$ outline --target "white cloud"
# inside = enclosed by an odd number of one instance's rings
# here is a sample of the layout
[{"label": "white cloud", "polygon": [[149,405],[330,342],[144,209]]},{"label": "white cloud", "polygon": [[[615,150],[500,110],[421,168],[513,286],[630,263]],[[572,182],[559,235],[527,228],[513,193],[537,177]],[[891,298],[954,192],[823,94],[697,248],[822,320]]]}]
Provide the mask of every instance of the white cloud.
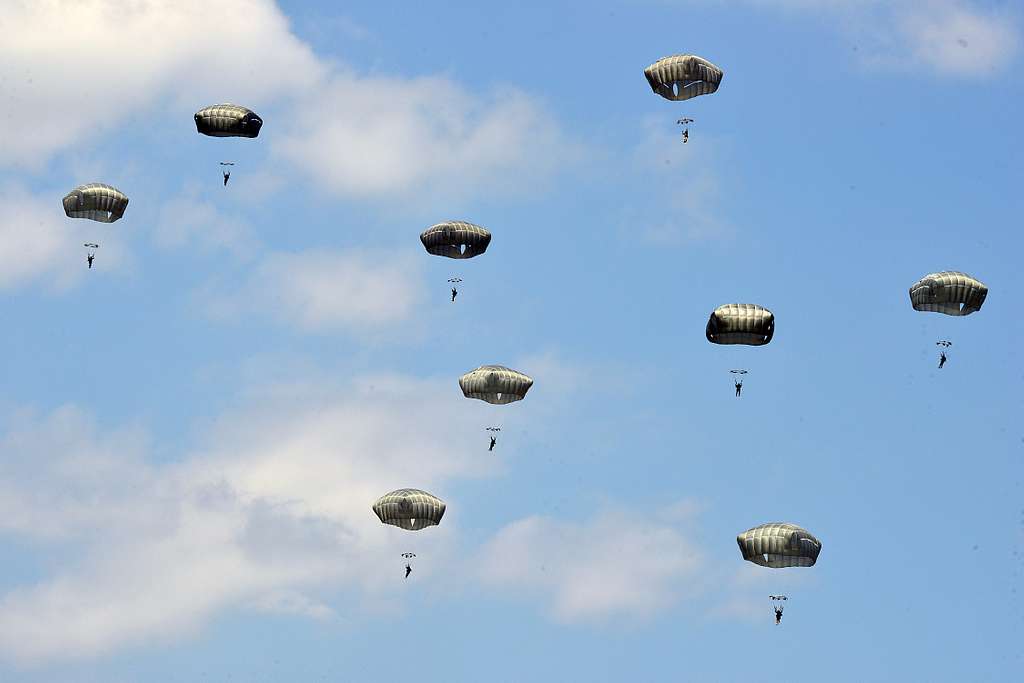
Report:
[{"label": "white cloud", "polygon": [[66,218],[60,203],[60,197],[37,197],[19,185],[0,186],[0,205],[5,207],[0,220],[0,260],[4,265],[0,272],[0,288],[15,288],[39,282],[56,291],[68,289],[88,274],[83,243],[94,241],[101,242],[102,252],[98,257],[98,264],[108,271],[118,265],[124,258],[124,253],[113,240],[107,241],[104,236],[122,229],[119,224],[107,225],[85,220],[74,220]]},{"label": "white cloud", "polygon": [[914,5],[914,9],[897,18],[897,26],[905,40],[911,58],[918,63],[925,65],[940,73],[966,77],[975,77],[988,75],[1006,66],[1017,53],[1019,37],[1010,16],[1004,13],[987,13],[964,4],[952,2],[937,2],[930,6]]},{"label": "white cloud", "polygon": [[302,169],[321,187],[340,196],[393,198],[414,191],[424,194],[469,195],[484,185],[504,192],[537,187],[557,166],[578,155],[540,104],[519,90],[505,88],[484,94],[472,92],[443,77],[400,78],[384,77],[361,77],[339,70],[296,108],[290,129],[275,146],[276,154]]},{"label": "white cloud", "polygon": [[263,256],[247,282],[237,292],[227,293],[211,290],[203,293],[208,311],[215,317],[231,320],[240,316],[271,315],[280,321],[309,331],[342,330],[366,332],[395,325],[410,319],[421,296],[420,261],[410,254],[385,251],[359,250],[339,251],[309,250],[297,253],[270,252]]},{"label": "white cloud", "polygon": [[[289,32],[287,20],[273,2],[262,0],[221,0],[212,4],[201,0],[154,0],[144,3],[121,0],[81,0],[73,3],[54,0],[24,0],[6,4],[0,18],[0,79],[6,99],[0,108],[0,164],[38,167],[52,154],[67,147],[95,144],[131,118],[146,112],[154,126],[167,126],[184,134],[193,126],[188,113],[217,101],[234,100],[251,105],[258,111],[265,100],[309,88],[325,70],[308,48]],[[155,107],[168,98],[175,104],[170,112],[161,112]]]},{"label": "white cloud", "polygon": [[922,68],[941,75],[976,78],[991,75],[1007,67],[1018,52],[1020,39],[1016,13],[1003,9],[990,9],[966,0],[747,0],[751,4],[788,10],[832,13],[843,31],[857,44],[859,57],[866,65],[906,71]]},{"label": "white cloud", "polygon": [[198,246],[207,251],[223,249],[240,256],[251,256],[260,247],[247,221],[237,214],[222,210],[215,204],[202,198],[202,194],[197,186],[188,186],[177,196],[167,201],[159,211],[153,233],[155,244],[165,248],[178,248]]},{"label": "white cloud", "polygon": [[[485,475],[493,471],[493,460],[480,458],[476,424],[467,423],[454,408],[462,397],[447,383],[374,376],[333,390],[323,385],[299,399],[288,390],[221,420],[202,448],[171,464],[154,464],[147,459],[145,438],[132,430],[101,437],[89,418],[70,406],[41,419],[28,414],[14,416],[0,445],[0,530],[41,543],[59,545],[67,559],[48,576],[0,595],[0,657],[24,664],[95,656],[132,644],[149,643],[194,632],[219,610],[235,607],[331,619],[333,612],[316,593],[337,590],[375,596],[401,578],[400,554],[412,543],[429,545],[429,556],[443,566],[452,538],[452,523],[414,535],[381,525],[369,507],[383,492],[404,486],[419,486],[445,497],[445,484],[455,478]],[[417,576],[430,576],[429,567],[417,567]]]},{"label": "white cloud", "polygon": [[484,548],[481,561],[482,581],[505,591],[519,589],[537,595],[548,605],[555,619],[567,622],[602,620],[612,618],[643,619],[669,608],[693,592],[705,560],[697,545],[683,534],[679,527],[678,508],[666,517],[622,509],[604,511],[586,522],[563,521],[542,517],[529,517],[508,525]]},{"label": "white cloud", "polygon": [[381,199],[394,204],[396,197],[414,192],[421,197],[467,195],[483,187],[506,193],[541,188],[549,174],[578,154],[550,115],[536,99],[498,82],[471,89],[442,76],[405,77],[357,75],[338,62],[320,58],[291,32],[286,17],[270,0],[157,0],[145,3],[111,0],[56,1],[15,2],[0,15],[0,82],[8,99],[0,107],[0,164],[39,168],[57,151],[96,144],[128,122],[150,120],[173,135],[195,135],[190,114],[202,106],[222,101],[242,102],[268,117],[263,137],[275,156],[328,192],[342,196]]}]

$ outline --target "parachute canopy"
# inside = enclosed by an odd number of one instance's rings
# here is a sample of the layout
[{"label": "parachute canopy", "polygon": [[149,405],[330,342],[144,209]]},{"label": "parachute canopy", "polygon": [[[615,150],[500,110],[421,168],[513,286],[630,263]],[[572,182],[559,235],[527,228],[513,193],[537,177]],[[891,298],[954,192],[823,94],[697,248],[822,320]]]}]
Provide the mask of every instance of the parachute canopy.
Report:
[{"label": "parachute canopy", "polygon": [[692,55],[674,55],[660,59],[646,68],[644,74],[653,91],[664,98],[673,101],[683,101],[691,98],[716,92],[723,77],[723,71],[712,63],[698,56]]},{"label": "parachute canopy", "polygon": [[79,186],[67,194],[63,199],[63,206],[67,216],[73,218],[84,218],[106,223],[112,223],[122,218],[129,201],[126,195],[110,185],[98,183],[92,183]]},{"label": "parachute canopy", "polygon": [[443,517],[446,507],[445,503],[431,494],[422,490],[405,488],[396,490],[382,496],[373,504],[373,510],[382,523],[399,527],[406,530],[417,531],[430,526],[438,525]]},{"label": "parachute canopy", "polygon": [[909,291],[913,308],[918,311],[942,313],[953,316],[965,316],[980,310],[988,293],[988,288],[978,280],[964,273],[955,271],[944,271],[927,275],[913,285]]},{"label": "parachute canopy", "polygon": [[728,304],[717,307],[712,313],[706,326],[706,336],[709,341],[716,344],[740,344],[758,346],[767,344],[772,340],[775,324],[774,314],[770,310],[754,304]]},{"label": "parachute canopy", "polygon": [[815,564],[821,549],[821,543],[805,529],[791,523],[768,523],[756,527],[739,534],[736,539],[744,559],[759,565],[774,568],[797,567],[809,567]]},{"label": "parachute canopy", "polygon": [[203,108],[194,114],[194,118],[198,132],[207,136],[220,137],[234,137],[257,138],[264,121],[257,114],[248,108],[232,104],[219,104]]},{"label": "parachute canopy", "polygon": [[459,380],[459,384],[466,398],[473,398],[482,400],[492,404],[505,404],[518,401],[523,399],[533,383],[533,379],[523,373],[498,365],[484,365],[461,376]]},{"label": "parachute canopy", "polygon": [[428,253],[433,255],[457,259],[471,258],[485,252],[491,240],[491,233],[483,227],[463,221],[450,221],[432,225],[419,236]]}]

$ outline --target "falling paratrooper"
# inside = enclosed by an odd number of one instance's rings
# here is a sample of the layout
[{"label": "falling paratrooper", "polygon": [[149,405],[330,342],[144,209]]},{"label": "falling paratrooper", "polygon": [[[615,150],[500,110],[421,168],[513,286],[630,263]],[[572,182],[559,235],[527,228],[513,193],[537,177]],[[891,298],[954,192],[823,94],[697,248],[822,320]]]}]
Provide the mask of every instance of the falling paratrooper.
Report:
[{"label": "falling paratrooper", "polygon": [[[383,524],[394,526],[409,531],[419,531],[431,526],[439,525],[446,509],[445,503],[432,494],[418,489],[405,488],[395,490],[383,495],[373,504],[372,509]],[[416,554],[406,553],[402,555],[407,559],[405,578],[411,573],[411,563],[407,561]]]},{"label": "falling paratrooper", "polygon": [[[699,96],[711,94],[717,91],[724,75],[722,69],[700,56],[683,54],[669,56],[658,60],[643,70],[644,74],[653,92],[670,101],[685,101]],[[682,138],[684,143],[688,142],[688,124],[693,122],[692,118],[683,117],[676,122],[684,126]]]},{"label": "falling paratrooper", "polygon": [[948,359],[946,353],[947,349],[952,346],[952,342],[948,340],[941,340],[936,342],[936,345],[940,347],[940,353],[938,369],[942,369],[944,365]]},{"label": "falling paratrooper", "polygon": [[[756,304],[728,304],[717,307],[711,314],[706,327],[706,338],[710,343],[722,345],[740,345],[761,346],[769,344],[774,336],[775,322],[774,314],[769,310]],[[742,376],[747,374],[747,370],[734,369],[729,372],[737,376],[734,380],[735,395],[740,398],[743,384]]]},{"label": "falling paratrooper", "polygon": [[99,244],[95,243],[84,243],[83,246],[87,248],[87,264],[89,269],[91,270],[95,256],[95,251],[99,248]]},{"label": "falling paratrooper", "polygon": [[[820,553],[822,545],[820,541],[804,528],[790,523],[766,523],[738,534],[736,538],[743,559],[758,565],[771,568],[808,567],[814,566]],[[775,608],[776,624],[781,622],[782,608],[780,604]],[[787,600],[787,596],[769,596],[774,600]]]},{"label": "falling paratrooper", "polygon": [[[975,278],[959,271],[943,271],[926,275],[911,286],[909,294],[913,309],[922,312],[935,312],[950,316],[960,317],[969,315],[980,310],[986,299],[988,292],[987,286]],[[936,344],[941,347],[938,368],[942,369],[947,361],[946,349],[953,344],[947,340],[941,340]]]},{"label": "falling paratrooper", "polygon": [[[233,104],[226,103],[208,106],[194,113],[194,119],[198,133],[212,137],[230,137],[257,138],[263,125],[262,117],[246,107]],[[221,161],[220,164],[222,168],[223,186],[227,185],[232,171],[227,167],[235,165],[234,162]]]}]

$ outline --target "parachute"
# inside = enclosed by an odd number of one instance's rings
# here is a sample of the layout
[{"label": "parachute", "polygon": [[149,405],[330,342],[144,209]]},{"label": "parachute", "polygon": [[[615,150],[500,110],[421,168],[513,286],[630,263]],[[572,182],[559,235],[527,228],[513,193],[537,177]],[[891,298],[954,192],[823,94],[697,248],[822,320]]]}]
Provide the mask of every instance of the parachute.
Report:
[{"label": "parachute", "polygon": [[95,243],[84,243],[83,246],[91,250],[96,249],[98,249],[100,245]]},{"label": "parachute", "polygon": [[449,278],[448,281],[450,283],[459,283],[463,281],[462,278],[454,277],[453,278]]},{"label": "parachute", "polygon": [[406,530],[415,531],[439,524],[446,508],[445,503],[431,494],[422,490],[405,488],[393,491],[382,496],[374,503],[373,510],[382,523],[399,527]]},{"label": "parachute", "polygon": [[428,253],[433,255],[456,259],[472,258],[485,252],[491,240],[491,233],[484,228],[474,224],[462,221],[448,221],[431,226],[420,235],[420,239]]},{"label": "parachute", "polygon": [[744,369],[733,369],[729,371],[730,373],[735,374],[741,375],[748,374],[748,371]]},{"label": "parachute", "polygon": [[204,135],[215,137],[234,137],[255,138],[259,135],[263,122],[262,118],[248,108],[232,104],[219,104],[203,108],[194,114],[194,118],[198,132]]},{"label": "parachute", "polygon": [[716,92],[722,80],[723,72],[719,67],[696,55],[674,55],[660,59],[646,68],[644,74],[653,92],[670,101],[682,101]]},{"label": "parachute", "polygon": [[92,183],[79,186],[67,194],[62,200],[65,213],[69,218],[83,218],[105,223],[112,223],[122,218],[129,201],[126,195],[117,189],[109,185],[98,183]]},{"label": "parachute", "polygon": [[770,310],[754,304],[728,304],[717,307],[712,313],[706,326],[706,336],[709,342],[717,344],[740,344],[758,346],[768,344],[773,338],[775,323],[774,315]]},{"label": "parachute", "polygon": [[952,342],[948,340],[941,340],[936,342],[937,347],[938,346],[942,346],[944,348],[948,348],[952,346]]},{"label": "parachute", "polygon": [[401,556],[406,559],[410,559],[418,556],[414,553],[408,552],[404,553],[402,553]]},{"label": "parachute", "polygon": [[533,384],[533,379],[523,373],[498,365],[484,365],[463,375],[459,378],[459,384],[466,398],[474,398],[493,404],[506,404],[517,401],[522,400]]},{"label": "parachute", "polygon": [[926,275],[910,288],[909,293],[912,305],[915,310],[925,312],[937,312],[952,316],[965,316],[980,310],[987,296],[988,288],[980,281],[964,273],[955,271],[944,271]]},{"label": "parachute", "polygon": [[821,542],[806,530],[796,525],[788,523],[768,523],[753,528],[738,535],[736,539],[744,560],[766,567],[776,568],[797,567],[809,567],[815,564],[821,549]]}]

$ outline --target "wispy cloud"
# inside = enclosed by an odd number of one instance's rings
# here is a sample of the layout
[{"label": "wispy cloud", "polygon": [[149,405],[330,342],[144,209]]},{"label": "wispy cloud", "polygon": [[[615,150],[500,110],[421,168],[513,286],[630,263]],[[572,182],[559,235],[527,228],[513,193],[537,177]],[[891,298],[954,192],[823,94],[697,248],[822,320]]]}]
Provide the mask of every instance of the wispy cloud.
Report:
[{"label": "wispy cloud", "polygon": [[692,593],[704,564],[704,558],[696,543],[666,518],[627,509],[605,510],[582,523],[535,516],[516,521],[501,530],[483,550],[481,563],[482,581],[505,592],[522,591],[533,594],[550,606],[552,617],[563,622],[598,621],[614,618],[645,619],[671,607]]},{"label": "wispy cloud", "polygon": [[[170,464],[153,464],[144,434],[132,429],[101,436],[89,416],[70,406],[41,417],[28,414],[11,415],[0,448],[0,531],[61,548],[67,559],[49,575],[0,595],[0,657],[25,664],[95,656],[123,647],[192,633],[222,609],[235,607],[330,618],[332,611],[316,593],[337,590],[373,595],[401,572],[399,555],[411,539],[402,531],[381,525],[369,507],[379,494],[411,484],[445,495],[446,484],[455,478],[487,475],[493,466],[469,443],[477,425],[463,424],[453,407],[460,399],[448,384],[383,375],[296,396],[287,392],[223,417],[197,450]],[[452,537],[451,524],[428,530],[433,557],[443,557]]]},{"label": "wispy cloud", "polygon": [[189,114],[204,105],[229,100],[249,105],[269,118],[265,127],[275,159],[326,193],[348,198],[375,199],[398,205],[398,197],[467,196],[484,187],[503,194],[546,189],[545,179],[579,153],[540,100],[501,82],[466,87],[443,75],[416,77],[358,74],[337,61],[322,58],[291,32],[287,19],[271,0],[226,0],[210,5],[199,0],[163,1],[129,5],[111,0],[70,3],[44,0],[7,7],[0,20],[6,38],[0,45],[0,76],[6,95],[0,128],[0,164],[40,169],[58,151],[102,143],[105,136],[116,135],[118,126],[150,115],[155,125],[181,135],[195,134]]},{"label": "wispy cloud", "polygon": [[339,69],[295,108],[288,130],[275,147],[276,155],[292,163],[322,189],[344,197],[393,199],[414,192],[421,195],[467,196],[485,186],[502,193],[542,187],[545,178],[577,153],[549,114],[537,100],[515,89],[481,92],[471,91],[444,77],[403,78],[378,76],[362,77]]},{"label": "wispy cloud", "polygon": [[259,261],[246,282],[235,291],[223,291],[224,285],[213,285],[201,294],[211,315],[217,318],[232,320],[244,316],[268,316],[281,323],[297,326],[305,331],[344,331],[364,333],[389,327],[410,320],[421,297],[420,269],[422,261],[411,254],[368,250],[333,251],[327,250],[310,250],[297,253],[268,252]]},{"label": "wispy cloud", "polygon": [[1020,44],[1019,13],[1007,7],[992,7],[966,0],[746,0],[752,5],[789,11],[824,13],[832,16],[838,28],[856,43],[858,57],[865,65],[904,72],[919,70],[952,77],[973,78],[990,76],[1008,67],[1018,53]]},{"label": "wispy cloud", "polygon": [[171,129],[185,131],[192,125],[187,112],[228,98],[257,105],[272,98],[306,89],[319,79],[323,68],[310,49],[289,32],[287,19],[273,2],[266,0],[224,0],[212,4],[196,0],[157,0],[146,3],[125,3],[112,0],[88,0],[73,3],[43,0],[7,4],[0,19],[0,29],[6,37],[0,44],[0,71],[6,95],[0,128],[0,165],[39,167],[55,152],[74,146],[96,145],[131,118],[149,112],[154,126],[168,126],[168,113],[156,110],[163,101],[172,100],[174,115],[186,117]]}]

